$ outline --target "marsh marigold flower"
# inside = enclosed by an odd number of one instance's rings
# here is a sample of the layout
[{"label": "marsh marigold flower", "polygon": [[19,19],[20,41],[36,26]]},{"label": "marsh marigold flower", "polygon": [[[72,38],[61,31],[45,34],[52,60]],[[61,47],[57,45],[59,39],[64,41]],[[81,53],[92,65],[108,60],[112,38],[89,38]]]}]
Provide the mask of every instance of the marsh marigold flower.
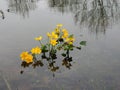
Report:
[{"label": "marsh marigold flower", "polygon": [[25,60],[26,63],[30,63],[33,62],[33,56],[30,54],[28,54]]},{"label": "marsh marigold flower", "polygon": [[58,39],[58,35],[54,32],[52,32],[51,37],[53,39]]},{"label": "marsh marigold flower", "polygon": [[47,36],[50,37],[51,37],[51,35],[48,31],[47,33]]},{"label": "marsh marigold flower", "polygon": [[50,43],[50,44],[54,46],[58,43],[57,42],[54,38],[53,41],[51,38]]},{"label": "marsh marigold flower", "polygon": [[20,55],[21,60],[25,60],[28,55],[28,52],[26,50],[24,53],[23,51]]},{"label": "marsh marigold flower", "polygon": [[41,47],[40,49],[37,45],[37,47],[31,49],[31,53],[34,54],[40,54],[42,50],[41,51]]},{"label": "marsh marigold flower", "polygon": [[59,28],[55,28],[55,30],[54,30],[57,35],[61,34],[60,33],[60,29]]},{"label": "marsh marigold flower", "polygon": [[70,38],[66,38],[65,42],[67,42],[69,44],[74,44],[72,43],[76,40],[75,39],[74,37],[68,37]]},{"label": "marsh marigold flower", "polygon": [[69,36],[68,31],[65,29],[63,29],[62,32],[63,33],[62,38],[65,39]]},{"label": "marsh marigold flower", "polygon": [[26,51],[27,52],[23,52],[20,54],[21,60],[25,61],[27,63],[33,62],[33,56]]},{"label": "marsh marigold flower", "polygon": [[75,38],[73,37],[69,37],[69,40],[72,42],[76,41],[75,40]]},{"label": "marsh marigold flower", "polygon": [[57,24],[58,29],[59,28],[63,26],[63,24]]},{"label": "marsh marigold flower", "polygon": [[63,34],[64,33],[68,33],[69,32],[65,29],[62,29]]},{"label": "marsh marigold flower", "polygon": [[69,35],[66,31],[64,34],[63,32],[62,38],[64,39],[68,37]]},{"label": "marsh marigold flower", "polygon": [[35,40],[38,41],[42,40],[42,36],[38,36],[40,37],[36,37]]}]

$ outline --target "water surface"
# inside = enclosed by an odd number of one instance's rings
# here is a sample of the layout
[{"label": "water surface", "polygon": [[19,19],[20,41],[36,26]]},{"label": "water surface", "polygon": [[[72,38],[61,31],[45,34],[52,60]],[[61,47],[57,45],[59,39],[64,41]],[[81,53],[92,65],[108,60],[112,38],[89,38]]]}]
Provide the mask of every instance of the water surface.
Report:
[{"label": "water surface", "polygon": [[[120,34],[119,36],[120,30],[120,21],[119,23],[120,9],[119,0],[61,0],[0,0],[0,9],[4,14],[4,20],[2,15],[0,12],[0,90],[41,90],[100,90],[120,90],[120,69],[119,71],[120,65]],[[44,37],[44,42],[46,39],[46,32],[51,32],[55,27],[57,23],[62,23],[69,31],[69,32],[74,34],[76,38],[76,46],[80,40],[87,40],[87,46],[83,47],[81,51],[76,50],[70,53],[73,57],[73,61],[72,66],[70,70],[64,67],[65,66],[60,66],[60,70],[54,73],[55,77],[53,77],[53,73],[46,68],[48,67],[39,67],[35,69],[31,68],[25,68],[21,67],[21,62],[19,56],[20,53],[25,50],[29,50],[34,46],[38,45],[38,42],[34,41],[34,37],[41,35]],[[58,56],[58,65],[62,65]],[[20,71],[24,69],[24,73],[21,76]]]}]

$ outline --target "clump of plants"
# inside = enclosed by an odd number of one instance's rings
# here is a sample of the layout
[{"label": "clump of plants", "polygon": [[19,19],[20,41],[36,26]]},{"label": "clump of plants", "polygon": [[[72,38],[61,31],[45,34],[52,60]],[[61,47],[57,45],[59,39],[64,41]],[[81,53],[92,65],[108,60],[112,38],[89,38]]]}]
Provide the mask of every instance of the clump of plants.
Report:
[{"label": "clump of plants", "polygon": [[21,66],[25,67],[29,67],[27,66],[31,65],[35,68],[37,66],[42,66],[44,65],[43,60],[46,60],[48,63],[49,68],[51,71],[55,71],[59,69],[59,66],[55,66],[56,61],[57,57],[57,52],[61,51],[62,52],[61,54],[62,58],[63,56],[62,65],[65,66],[70,69],[71,65],[72,66],[70,62],[72,61],[72,57],[69,56],[70,51],[73,51],[74,49],[75,48],[81,50],[81,46],[83,45],[84,46],[86,45],[86,41],[81,41],[79,45],[80,46],[76,46],[74,45],[75,39],[75,38],[73,34],[69,34],[68,30],[63,28],[63,25],[62,24],[58,24],[54,30],[55,31],[49,32],[48,31],[46,35],[48,38],[47,43],[42,43],[42,36],[39,36],[34,39],[39,42],[39,45],[34,47],[29,51],[23,51],[20,55],[21,60],[23,61],[21,65]]}]

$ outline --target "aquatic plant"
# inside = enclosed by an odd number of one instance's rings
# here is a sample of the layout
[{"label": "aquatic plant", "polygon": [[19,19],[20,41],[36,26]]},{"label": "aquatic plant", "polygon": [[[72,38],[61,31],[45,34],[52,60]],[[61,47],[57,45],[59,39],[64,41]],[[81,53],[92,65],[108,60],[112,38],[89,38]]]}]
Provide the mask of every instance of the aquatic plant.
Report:
[{"label": "aquatic plant", "polygon": [[69,34],[68,30],[63,28],[63,25],[62,24],[58,24],[54,30],[55,31],[50,32],[46,32],[48,33],[46,34],[48,38],[47,43],[42,43],[42,36],[35,37],[35,40],[39,42],[41,44],[37,46],[32,48],[30,51],[23,51],[20,55],[21,60],[23,61],[21,65],[21,66],[25,67],[29,67],[27,66],[31,65],[35,68],[37,66],[42,66],[44,65],[43,60],[46,60],[48,62],[48,66],[50,70],[54,72],[55,71],[59,69],[59,66],[55,66],[56,61],[57,57],[58,51],[62,52],[61,55],[63,57],[64,57],[62,61],[62,65],[65,66],[65,67],[70,69],[71,65],[72,58],[69,54],[71,50],[72,52],[74,49],[75,48],[81,50],[81,45],[84,46],[86,45],[86,41],[81,41],[79,46],[75,46],[74,44],[75,40],[75,38],[73,34]]}]

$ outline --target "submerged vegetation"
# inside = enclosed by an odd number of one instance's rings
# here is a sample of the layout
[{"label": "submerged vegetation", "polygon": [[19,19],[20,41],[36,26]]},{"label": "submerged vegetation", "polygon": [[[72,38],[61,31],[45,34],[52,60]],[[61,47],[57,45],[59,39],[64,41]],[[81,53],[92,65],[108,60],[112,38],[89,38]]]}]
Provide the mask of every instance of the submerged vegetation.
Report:
[{"label": "submerged vegetation", "polygon": [[42,36],[39,36],[34,39],[39,42],[40,45],[37,46],[33,48],[29,51],[23,51],[20,55],[21,60],[23,61],[21,65],[21,66],[26,67],[30,66],[31,65],[35,68],[37,66],[42,66],[44,65],[43,60],[46,60],[48,64],[48,68],[52,71],[54,72],[55,71],[59,69],[59,66],[55,66],[56,61],[57,57],[58,51],[60,51],[62,57],[63,57],[62,63],[63,67],[64,65],[65,67],[70,69],[71,65],[72,57],[69,55],[71,50],[72,52],[75,48],[81,50],[81,46],[85,46],[86,45],[86,41],[81,41],[79,46],[75,46],[74,44],[75,38],[73,34],[69,34],[68,30],[63,28],[62,26],[63,26],[62,24],[58,24],[55,29],[55,30],[50,33],[48,31],[47,35],[48,39],[46,43],[42,43]]}]

